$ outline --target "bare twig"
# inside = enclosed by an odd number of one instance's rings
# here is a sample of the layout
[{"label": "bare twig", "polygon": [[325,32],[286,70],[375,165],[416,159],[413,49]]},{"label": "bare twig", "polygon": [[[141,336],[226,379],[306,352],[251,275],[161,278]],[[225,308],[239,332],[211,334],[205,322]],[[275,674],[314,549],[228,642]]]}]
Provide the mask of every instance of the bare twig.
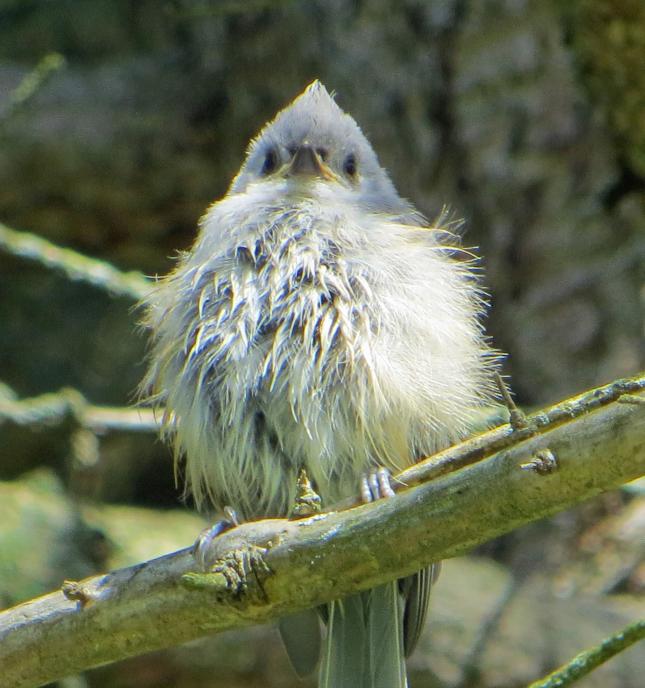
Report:
[{"label": "bare twig", "polygon": [[46,267],[60,270],[72,280],[85,282],[105,290],[114,295],[139,300],[148,292],[151,286],[151,281],[138,271],[122,272],[107,262],[85,256],[73,250],[60,247],[34,234],[13,230],[0,222],[0,248],[16,256],[36,261]]},{"label": "bare twig", "polygon": [[526,429],[528,425],[526,415],[518,408],[513,399],[506,383],[502,377],[497,371],[494,375],[496,383],[500,391],[503,401],[509,412],[509,420],[511,427],[515,430],[521,430]]},{"label": "bare twig", "polygon": [[[640,395],[645,389],[645,373],[631,378],[617,380],[607,385],[593,389],[532,414],[526,417],[527,423],[523,430],[515,429],[509,424],[504,424],[436,454],[432,457],[417,463],[398,474],[392,482],[392,486],[395,492],[409,487],[447,474],[478,462],[484,458],[502,450],[510,448],[537,434],[544,435],[549,431],[602,407],[616,402],[622,404],[627,397],[634,406],[633,398],[643,399]],[[527,459],[526,464],[534,460],[537,454],[547,449],[557,456],[552,447],[541,446]],[[361,501],[358,498],[341,503],[344,508]]]},{"label": "bare twig", "polygon": [[614,635],[606,639],[596,647],[583,651],[566,664],[545,678],[531,684],[529,688],[564,688],[573,684],[597,667],[637,642],[645,638],[645,619],[629,625]]},{"label": "bare twig", "polygon": [[[621,393],[635,394],[644,388],[642,379],[616,382],[532,415],[537,427],[520,440],[508,426],[476,438],[428,462],[413,476],[416,487],[401,490],[395,497],[341,511],[314,515],[301,521],[275,520],[247,523],[227,531],[212,541],[212,550],[204,558],[216,573],[199,574],[191,548],[74,585],[72,601],[59,591],[0,613],[0,685],[15,688],[39,685],[93,666],[168,646],[227,629],[265,622],[406,575],[441,559],[463,554],[474,546],[527,523],[552,514],[645,474],[645,406],[619,403]],[[559,470],[546,476],[523,470],[519,467],[546,445],[557,455]],[[462,469],[442,475],[456,466],[445,457],[461,457]]]},{"label": "bare twig", "polygon": [[9,95],[8,102],[8,106],[2,115],[2,119],[6,120],[27,104],[44,85],[54,73],[58,71],[64,67],[66,63],[65,59],[60,53],[51,53],[44,56],[36,66],[36,67],[25,76],[20,83]]},{"label": "bare twig", "polygon": [[87,401],[79,391],[69,388],[65,388],[55,393],[49,393],[26,399],[17,399],[15,394],[8,385],[0,383],[0,424],[6,419],[20,425],[60,425],[72,417],[79,426],[100,434],[108,430],[115,430],[135,432],[153,432],[158,430],[158,424],[151,409],[143,408],[108,407],[96,406]]}]

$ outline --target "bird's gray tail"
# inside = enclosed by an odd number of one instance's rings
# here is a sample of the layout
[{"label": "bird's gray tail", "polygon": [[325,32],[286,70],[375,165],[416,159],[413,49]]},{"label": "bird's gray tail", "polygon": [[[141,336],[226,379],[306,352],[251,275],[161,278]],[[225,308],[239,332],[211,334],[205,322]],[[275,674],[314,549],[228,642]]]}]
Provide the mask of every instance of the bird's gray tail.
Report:
[{"label": "bird's gray tail", "polygon": [[403,639],[403,601],[396,581],[380,587],[331,603],[328,610],[327,632],[320,669],[319,688],[407,688]]}]

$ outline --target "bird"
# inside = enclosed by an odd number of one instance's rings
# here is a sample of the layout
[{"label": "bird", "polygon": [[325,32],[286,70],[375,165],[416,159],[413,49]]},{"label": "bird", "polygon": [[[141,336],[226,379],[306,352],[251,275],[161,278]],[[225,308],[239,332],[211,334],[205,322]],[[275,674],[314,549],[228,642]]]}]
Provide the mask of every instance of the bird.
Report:
[{"label": "bird", "polygon": [[[500,357],[485,334],[483,321],[488,305],[476,256],[462,246],[458,227],[443,210],[433,223],[400,196],[356,121],[344,112],[320,81],[314,80],[249,143],[244,162],[225,195],[205,210],[192,248],[180,254],[172,272],[157,281],[145,301],[144,323],[150,332],[148,367],[142,386],[153,405],[163,408],[163,427],[197,505],[231,506],[247,520],[288,515],[294,502],[299,472],[304,469],[326,506],[359,493],[364,501],[392,497],[391,475],[469,434],[480,411],[496,396],[493,379]],[[320,688],[402,688],[407,685],[405,662],[423,628],[434,569],[430,569],[284,620],[279,626],[289,656],[299,676],[318,670]]]}]

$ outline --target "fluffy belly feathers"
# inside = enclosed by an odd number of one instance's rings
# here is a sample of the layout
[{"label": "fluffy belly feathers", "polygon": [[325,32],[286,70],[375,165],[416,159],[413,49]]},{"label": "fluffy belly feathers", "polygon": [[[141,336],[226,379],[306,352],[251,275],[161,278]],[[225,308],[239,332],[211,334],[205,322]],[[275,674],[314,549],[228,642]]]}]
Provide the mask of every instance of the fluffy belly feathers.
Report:
[{"label": "fluffy belly feathers", "polygon": [[186,478],[198,502],[208,497],[217,505],[230,504],[248,516],[286,513],[293,501],[298,470],[303,465],[326,502],[356,493],[360,474],[379,464],[396,471],[465,433],[471,412],[487,396],[487,358],[493,358],[483,341],[478,318],[483,305],[468,265],[451,257],[451,250],[438,243],[440,231],[405,225],[376,216],[358,225],[350,213],[329,215],[320,205],[300,203],[281,211],[254,208],[247,221],[230,228],[226,200],[215,205],[204,219],[204,231],[193,249],[151,295],[148,320],[156,334],[147,384],[166,406],[166,424],[179,454],[186,455]]}]

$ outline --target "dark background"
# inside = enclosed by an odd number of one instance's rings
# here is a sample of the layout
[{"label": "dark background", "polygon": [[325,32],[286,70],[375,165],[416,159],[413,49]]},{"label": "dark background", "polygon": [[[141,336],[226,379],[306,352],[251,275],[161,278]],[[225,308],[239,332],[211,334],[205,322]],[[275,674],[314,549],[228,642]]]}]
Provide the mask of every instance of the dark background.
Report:
[{"label": "dark background", "polygon": [[[0,0],[0,221],[129,270],[163,274],[175,253],[193,241],[197,220],[209,203],[221,196],[240,165],[248,139],[315,77],[337,92],[337,102],[357,119],[401,192],[432,218],[446,205],[466,221],[465,244],[479,247],[493,303],[488,328],[496,346],[510,354],[506,367],[519,402],[529,409],[645,368],[643,313],[645,259],[645,6],[641,1],[347,0],[200,1],[194,0]],[[435,610],[436,627],[430,648],[414,660],[412,686],[520,686],[567,657],[560,630],[569,638],[571,654],[589,644],[644,610],[631,596],[642,590],[645,568],[636,550],[644,531],[627,527],[644,512],[642,492],[635,486],[483,547],[474,560],[446,565],[485,567],[473,573],[455,568]],[[138,519],[161,513],[132,509],[184,509],[173,481],[169,452],[151,434],[115,433],[89,439],[66,425],[46,428],[0,423],[0,479],[9,520],[0,525],[0,594],[7,604],[59,584],[61,580],[99,570],[187,543],[200,526],[189,519],[167,543],[154,525],[141,534]],[[0,252],[0,378],[20,399],[73,386],[94,404],[124,406],[132,401],[144,367],[145,341],[133,304],[11,255]],[[83,681],[92,686],[295,686],[271,632],[260,630],[192,648],[91,672]],[[519,580],[527,610],[519,612],[516,592],[469,679],[461,674],[469,645],[489,612]],[[65,58],[26,101],[17,103],[16,88],[52,52]],[[615,667],[584,685],[636,686],[644,664],[628,654],[618,679]],[[13,563],[23,557],[25,540],[41,532],[25,524],[39,522],[48,555],[18,573]],[[554,634],[554,641],[527,649],[534,635]],[[581,605],[591,616],[578,617],[577,592],[592,595]],[[496,582],[479,594],[476,583],[490,574]]]}]

